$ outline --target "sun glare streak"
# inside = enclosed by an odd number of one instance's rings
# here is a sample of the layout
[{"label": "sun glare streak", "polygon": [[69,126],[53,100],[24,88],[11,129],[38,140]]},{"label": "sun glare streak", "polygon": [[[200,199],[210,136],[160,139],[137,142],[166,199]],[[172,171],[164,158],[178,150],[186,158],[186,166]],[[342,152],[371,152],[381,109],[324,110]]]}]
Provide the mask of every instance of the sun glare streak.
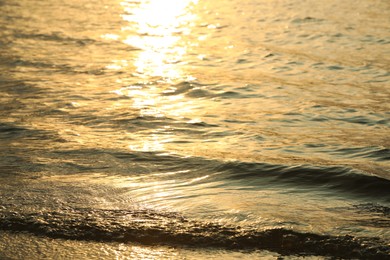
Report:
[{"label": "sun glare streak", "polygon": [[138,56],[133,63],[136,69],[135,75],[142,78],[159,77],[165,81],[170,82],[184,77],[180,64],[182,62],[182,58],[186,53],[186,43],[182,41],[181,35],[190,34],[190,27],[191,21],[196,18],[190,13],[190,6],[196,3],[196,0],[150,0],[141,3],[135,7],[129,5],[128,2],[123,2],[125,14],[121,17],[131,25],[123,28],[124,31],[130,31],[129,35],[123,42],[141,50]]},{"label": "sun glare streak", "polygon": [[[123,15],[123,19],[131,23],[137,23],[138,27],[138,32],[142,34],[151,34],[155,35],[166,36],[178,30],[181,25],[187,22],[193,18],[191,14],[187,10],[191,4],[196,4],[197,0],[149,0],[141,3],[137,9],[130,7],[125,7],[126,15]],[[188,28],[180,28],[182,30]]]},{"label": "sun glare streak", "polygon": [[[127,86],[111,92],[118,95],[130,98],[132,102],[132,107],[142,117],[153,117],[157,120],[166,117],[182,118],[193,109],[193,104],[182,95],[166,95],[164,87],[186,80],[193,80],[194,78],[183,71],[184,58],[187,53],[187,48],[190,43],[186,42],[183,37],[189,34],[196,18],[192,9],[198,0],[159,0],[129,1],[125,0],[121,4],[123,11],[122,18],[127,24],[122,28],[121,37],[124,43],[131,46],[135,50],[129,58],[114,60],[106,68],[112,70],[132,69],[131,74],[138,82],[133,85]],[[175,140],[171,130],[164,126],[159,129],[141,131],[137,133],[129,133],[135,141],[127,147],[132,150],[147,152],[160,152],[165,150],[165,144]],[[105,34],[102,38],[115,40],[119,39],[116,34]]]}]

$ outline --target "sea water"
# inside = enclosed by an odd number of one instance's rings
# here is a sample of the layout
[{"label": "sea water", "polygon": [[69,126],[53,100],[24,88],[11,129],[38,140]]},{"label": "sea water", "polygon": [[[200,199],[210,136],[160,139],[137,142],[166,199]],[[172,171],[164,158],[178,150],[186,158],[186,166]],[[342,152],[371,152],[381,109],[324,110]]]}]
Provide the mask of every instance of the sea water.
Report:
[{"label": "sea water", "polygon": [[389,257],[390,229],[390,84],[390,2],[386,0],[337,1],[251,0],[73,0],[65,1],[11,0],[0,3],[0,258],[5,259],[254,259],[340,258],[385,259]]}]

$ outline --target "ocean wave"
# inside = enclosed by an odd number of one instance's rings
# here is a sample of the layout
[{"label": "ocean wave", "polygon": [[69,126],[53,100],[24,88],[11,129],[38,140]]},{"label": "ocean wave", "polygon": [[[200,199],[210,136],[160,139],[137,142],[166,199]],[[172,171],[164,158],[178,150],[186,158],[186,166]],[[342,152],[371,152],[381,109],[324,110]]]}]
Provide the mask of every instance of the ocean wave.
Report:
[{"label": "ocean wave", "polygon": [[146,174],[153,172],[172,172],[183,171],[183,173],[175,175],[176,180],[183,179],[192,179],[209,175],[209,177],[202,180],[199,184],[206,182],[223,183],[230,187],[234,186],[238,189],[245,189],[249,188],[253,190],[281,188],[301,192],[318,192],[341,197],[364,199],[370,198],[385,202],[390,202],[390,180],[358,170],[348,166],[337,165],[333,166],[304,164],[292,165],[262,162],[228,161],[198,157],[190,157],[154,152],[120,152],[112,150],[86,149],[88,150],[76,150],[56,151],[53,155],[68,158],[84,158],[88,161],[88,154],[95,158],[103,156],[123,166],[119,170],[116,166],[115,172],[110,171],[110,161],[103,165],[107,166],[105,173],[126,176],[143,173],[137,171],[137,168],[125,166],[137,165],[140,169],[149,168]]},{"label": "ocean wave", "polygon": [[338,166],[324,166],[302,165],[292,165],[294,166],[262,163],[228,162],[219,166],[219,171],[230,173],[228,176],[229,179],[235,179],[246,180],[241,182],[259,186],[264,187],[264,185],[276,186],[287,185],[295,187],[307,186],[311,186],[315,189],[332,190],[336,190],[353,195],[361,195],[369,197],[379,197],[386,200],[390,200],[390,181],[373,175],[364,174],[350,167]]},{"label": "ocean wave", "polygon": [[[367,198],[374,197],[386,201],[390,201],[390,180],[366,173],[361,172],[353,168],[345,166],[335,166],[297,165],[274,164],[262,162],[224,161],[208,159],[196,157],[178,157],[170,155],[158,155],[158,159],[149,153],[146,155],[141,153],[133,160],[153,161],[155,165],[157,161],[167,170],[179,170],[176,168],[190,167],[195,175],[210,173],[214,176],[204,181],[218,181],[221,179],[230,185],[234,184],[244,187],[248,186],[261,189],[269,187],[280,187],[280,186],[298,189],[303,186],[308,187],[313,191],[319,190],[332,192],[335,190],[339,191],[336,195],[342,195],[355,196]],[[198,177],[186,173],[185,177],[189,178]],[[169,169],[173,166],[176,169]]]},{"label": "ocean wave", "polygon": [[251,249],[264,249],[288,255],[294,254],[311,255],[320,255],[347,258],[384,259],[390,254],[390,248],[382,244],[378,239],[360,238],[349,236],[333,236],[318,234],[297,232],[292,230],[279,228],[264,230],[260,230],[253,227],[244,227],[191,220],[175,213],[154,211],[146,209],[126,210],[118,210],[75,208],[62,208],[57,211],[44,212],[24,213],[8,211],[3,206],[0,210],[0,229],[17,232],[28,232],[36,235],[54,238],[81,240],[132,243],[139,243],[147,245],[162,245],[205,248],[222,248],[230,250]]}]

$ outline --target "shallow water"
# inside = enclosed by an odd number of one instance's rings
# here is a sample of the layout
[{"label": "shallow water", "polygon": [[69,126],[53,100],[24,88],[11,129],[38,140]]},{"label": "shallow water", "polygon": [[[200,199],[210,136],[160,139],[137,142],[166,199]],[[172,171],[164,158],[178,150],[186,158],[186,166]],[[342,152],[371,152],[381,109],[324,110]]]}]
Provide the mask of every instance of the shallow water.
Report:
[{"label": "shallow water", "polygon": [[384,0],[362,1],[323,1],[207,0],[131,1],[103,0],[62,2],[25,0],[19,1],[0,1],[0,231],[0,258],[22,259],[28,254],[32,259],[53,258],[178,258],[269,258],[332,257],[377,259],[389,257],[390,229],[390,105],[390,59],[390,3]]}]

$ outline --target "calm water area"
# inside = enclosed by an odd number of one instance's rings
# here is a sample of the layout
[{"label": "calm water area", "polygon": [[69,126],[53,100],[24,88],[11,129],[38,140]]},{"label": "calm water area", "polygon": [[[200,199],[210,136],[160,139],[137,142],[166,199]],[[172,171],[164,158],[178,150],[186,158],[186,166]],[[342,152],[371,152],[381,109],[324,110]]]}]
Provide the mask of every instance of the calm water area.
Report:
[{"label": "calm water area", "polygon": [[390,259],[390,0],[101,0],[0,0],[0,259],[343,259]]}]

